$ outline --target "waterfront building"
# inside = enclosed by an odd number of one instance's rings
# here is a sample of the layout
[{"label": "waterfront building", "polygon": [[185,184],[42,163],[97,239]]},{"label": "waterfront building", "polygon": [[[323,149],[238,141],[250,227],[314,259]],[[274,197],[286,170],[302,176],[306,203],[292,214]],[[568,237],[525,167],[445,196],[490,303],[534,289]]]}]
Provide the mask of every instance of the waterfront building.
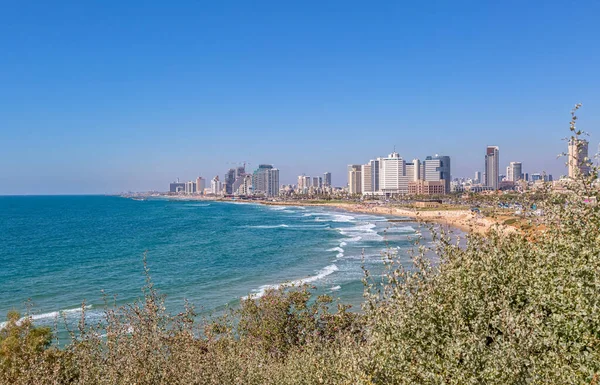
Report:
[{"label": "waterfront building", "polygon": [[225,175],[224,181],[225,191],[226,194],[232,194],[233,190],[233,185],[235,181],[236,177],[236,169],[232,168],[228,170],[228,171]]},{"label": "waterfront building", "polygon": [[300,175],[302,176],[298,176],[297,185],[297,192],[300,193],[307,193],[311,185],[311,178],[310,176]]},{"label": "waterfront building", "polygon": [[312,180],[312,187],[316,188],[315,189],[323,187],[322,186],[322,181],[321,177],[313,177]]},{"label": "waterfront building", "polygon": [[408,188],[407,183],[404,191],[401,190],[401,177],[405,175],[406,164],[404,160],[397,152],[393,152],[386,158],[380,159],[380,172],[379,176],[380,180],[380,189],[384,195],[393,195],[408,192]]},{"label": "waterfront building", "polygon": [[507,180],[513,182],[515,182],[521,179],[522,179],[522,163],[520,162],[510,162],[508,167],[507,168]]},{"label": "waterfront building", "polygon": [[196,192],[199,194],[203,194],[204,191],[206,186],[206,182],[205,179],[199,176],[196,180]]},{"label": "waterfront building", "polygon": [[361,165],[361,191],[363,195],[368,195],[373,194],[372,175],[372,168],[371,164],[368,163],[364,165]]},{"label": "waterfront building", "polygon": [[571,139],[568,144],[568,178],[574,178],[580,174],[584,175],[588,175],[590,172],[590,161],[586,158],[588,158],[588,141],[583,139]]},{"label": "waterfront building", "polygon": [[211,181],[211,192],[216,195],[221,195],[222,191],[222,184],[218,176],[215,176]]},{"label": "waterfront building", "polygon": [[424,175],[420,179],[427,181],[444,181],[445,189],[446,193],[450,191],[451,172],[451,162],[449,156],[441,156],[437,154],[433,156],[427,156],[424,162]]},{"label": "waterfront building", "polygon": [[195,193],[196,191],[196,185],[195,181],[187,181],[189,182],[185,183],[185,194],[190,195]]},{"label": "waterfront building", "polygon": [[185,192],[186,188],[186,184],[184,182],[180,182],[179,181],[171,183],[170,182],[169,192],[172,193],[178,193]]},{"label": "waterfront building", "polygon": [[252,178],[253,194],[263,194],[267,197],[271,197],[279,195],[279,170],[273,167],[273,165],[267,164],[260,164],[258,168],[254,172]]},{"label": "waterfront building", "polygon": [[238,195],[240,195],[249,196],[253,194],[253,176],[249,174],[245,174],[237,180],[236,181],[236,185],[239,179],[240,181],[236,191],[234,192]]},{"label": "waterfront building", "polygon": [[485,169],[484,184],[486,187],[490,187],[494,190],[497,190],[500,178],[499,177],[499,146],[487,146],[486,150],[485,161]]},{"label": "waterfront building", "polygon": [[360,194],[362,190],[361,189],[361,165],[348,165],[348,192],[351,194]]},{"label": "waterfront building", "polygon": [[323,182],[323,187],[327,188],[332,187],[332,183],[331,174],[330,172],[326,172],[324,173]]},{"label": "waterfront building", "polygon": [[408,194],[415,195],[442,195],[446,194],[445,185],[446,184],[444,180],[434,181],[427,181],[418,179],[420,180],[413,180],[408,183]]}]

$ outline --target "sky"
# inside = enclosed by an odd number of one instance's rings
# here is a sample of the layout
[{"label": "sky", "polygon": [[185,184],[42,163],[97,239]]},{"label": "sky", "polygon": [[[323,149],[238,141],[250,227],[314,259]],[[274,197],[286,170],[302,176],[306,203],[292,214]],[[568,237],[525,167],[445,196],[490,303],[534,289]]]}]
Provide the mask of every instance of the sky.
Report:
[{"label": "sky", "polygon": [[600,140],[600,2],[596,1],[427,1],[174,1],[54,1],[0,0],[0,194],[95,194],[168,189],[169,182],[202,176],[209,179],[246,160],[250,169],[267,162],[280,169],[280,183],[296,183],[297,175],[319,175],[331,171],[335,186],[347,184],[347,164],[361,164],[396,150],[407,160],[437,154],[451,156],[453,177],[470,177],[483,170],[486,145],[499,145],[501,171],[512,161],[522,161],[524,173],[547,171],[555,176],[565,173],[564,161],[556,155],[565,151],[571,108],[581,102],[578,127],[590,132],[590,152],[595,152]]}]

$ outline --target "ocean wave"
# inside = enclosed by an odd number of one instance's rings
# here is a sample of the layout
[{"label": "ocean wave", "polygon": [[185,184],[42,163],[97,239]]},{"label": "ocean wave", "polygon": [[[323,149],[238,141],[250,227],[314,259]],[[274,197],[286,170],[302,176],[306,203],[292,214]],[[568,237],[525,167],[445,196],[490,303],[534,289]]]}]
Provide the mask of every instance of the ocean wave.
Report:
[{"label": "ocean wave", "polygon": [[[79,308],[63,309],[64,310],[55,311],[39,314],[35,314],[23,317],[22,317],[17,321],[17,325],[20,325],[24,320],[29,319],[35,321],[54,320],[63,317],[69,317],[70,314],[80,314],[82,311],[81,307],[77,307]],[[7,325],[8,321],[0,323],[0,330],[4,328]],[[85,308],[87,310],[92,308],[92,305],[86,305]]]},{"label": "ocean wave", "polygon": [[275,211],[282,211],[287,209],[289,207],[285,206],[269,206],[269,209]]},{"label": "ocean wave", "polygon": [[341,286],[337,285],[330,288],[331,291],[336,291],[341,289]]},{"label": "ocean wave", "polygon": [[205,204],[190,204],[184,205],[187,207],[207,207],[211,205],[212,204],[207,203]]},{"label": "ocean wave", "polygon": [[299,286],[308,283],[314,282],[324,278],[327,276],[332,274],[336,271],[338,271],[337,265],[333,264],[328,266],[327,266],[317,272],[314,276],[310,276],[305,278],[291,281],[290,282],[272,285],[264,285],[260,287],[253,293],[248,296],[241,297],[243,300],[249,298],[256,299],[261,297],[265,294],[267,290],[272,289],[278,289],[284,287],[295,286]]},{"label": "ocean wave", "polygon": [[364,241],[383,241],[384,237],[378,234],[374,229],[376,225],[372,223],[368,223],[360,222],[363,223],[353,227],[337,228],[341,235],[345,235],[351,238],[344,241],[356,242],[356,238],[358,237]]},{"label": "ocean wave", "polygon": [[333,251],[344,252],[344,249],[340,247],[335,247],[327,250],[328,251]]},{"label": "ocean wave", "polygon": [[404,226],[400,227],[392,227],[384,229],[387,233],[415,233],[416,231],[413,227],[409,226]]},{"label": "ocean wave", "polygon": [[343,241],[341,242],[340,242],[339,246],[342,247],[346,246],[347,244],[347,243]]},{"label": "ocean wave", "polygon": [[250,226],[246,226],[247,228],[262,229],[268,229],[283,228],[287,228],[290,226],[285,224],[284,224],[281,224],[277,225],[260,225]]},{"label": "ocean wave", "polygon": [[333,215],[333,222],[351,222],[355,220],[355,218],[354,216],[346,215],[337,214]]}]

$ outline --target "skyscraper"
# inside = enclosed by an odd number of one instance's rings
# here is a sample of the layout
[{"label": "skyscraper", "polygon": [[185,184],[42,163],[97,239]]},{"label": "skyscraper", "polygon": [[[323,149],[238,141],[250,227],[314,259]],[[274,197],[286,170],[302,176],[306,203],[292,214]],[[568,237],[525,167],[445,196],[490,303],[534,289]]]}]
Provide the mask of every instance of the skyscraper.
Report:
[{"label": "skyscraper", "polygon": [[380,189],[382,193],[388,195],[404,193],[408,193],[408,184],[406,180],[405,191],[402,191],[401,185],[403,184],[401,180],[405,175],[406,164],[402,157],[401,158],[397,152],[393,152],[386,158],[380,159],[380,171],[379,175]]},{"label": "skyscraper", "polygon": [[587,159],[588,155],[588,141],[583,139],[573,139],[569,141],[568,148],[568,174],[569,178],[575,178],[579,174],[585,175],[589,174],[590,170],[590,161]]},{"label": "skyscraper", "polygon": [[201,195],[204,194],[204,190],[206,186],[206,182],[205,179],[199,176],[196,181],[196,192]]},{"label": "skyscraper", "polygon": [[515,182],[521,179],[522,179],[522,163],[520,162],[510,162],[508,167],[507,168],[507,180],[510,181]]},{"label": "skyscraper", "polygon": [[444,182],[446,192],[450,192],[451,170],[451,162],[449,156],[441,156],[436,154],[435,156],[427,156],[424,162],[424,175],[421,176],[421,179],[428,181],[439,181],[443,180]]},{"label": "skyscraper", "polygon": [[348,185],[350,194],[359,194],[362,192],[361,187],[361,165],[348,165]]},{"label": "skyscraper", "polygon": [[476,185],[477,184],[481,183],[482,179],[481,177],[481,173],[480,171],[476,171],[475,174],[475,180],[473,181]]},{"label": "skyscraper", "polygon": [[329,172],[325,172],[324,174],[323,183],[323,187],[331,187],[332,185],[331,177],[331,173]]},{"label": "skyscraper", "polygon": [[492,188],[497,191],[499,183],[499,146],[487,146],[486,150],[485,161],[485,168],[484,185]]},{"label": "skyscraper", "polygon": [[266,196],[270,197],[274,197],[279,195],[279,170],[275,168],[273,168],[268,171],[268,180]]},{"label": "skyscraper", "polygon": [[220,181],[218,176],[216,176],[212,179],[211,184],[211,189],[213,194],[217,195],[221,195],[222,191],[222,186],[221,181]]},{"label": "skyscraper", "polygon": [[314,187],[316,189],[322,187],[321,185],[322,183],[322,179],[319,177],[313,177],[312,180],[312,187]]},{"label": "skyscraper", "polygon": [[236,169],[231,168],[228,171],[225,175],[224,181],[226,194],[232,194],[233,190],[233,185],[235,181],[236,177]]},{"label": "skyscraper", "polygon": [[254,171],[252,180],[253,194],[263,194],[268,197],[278,196],[279,192],[279,170],[268,164],[260,164],[258,168]]},{"label": "skyscraper", "polygon": [[372,167],[370,163],[366,163],[368,164],[361,165],[361,191],[363,195],[373,194],[372,175]]}]

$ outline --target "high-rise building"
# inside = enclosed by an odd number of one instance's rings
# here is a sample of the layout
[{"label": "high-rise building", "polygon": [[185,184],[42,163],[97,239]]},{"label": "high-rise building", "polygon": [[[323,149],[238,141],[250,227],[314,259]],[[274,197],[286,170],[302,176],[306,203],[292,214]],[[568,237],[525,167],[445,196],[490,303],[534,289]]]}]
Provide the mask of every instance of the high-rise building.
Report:
[{"label": "high-rise building", "polygon": [[359,194],[362,192],[361,187],[361,165],[348,165],[348,184],[349,190],[348,190],[350,194]]},{"label": "high-rise building", "polygon": [[312,180],[312,187],[316,188],[315,189],[323,187],[322,186],[322,181],[321,177],[313,177]]},{"label": "high-rise building", "polygon": [[325,172],[324,174],[323,183],[323,187],[329,188],[327,187],[332,187],[331,173],[329,172]]},{"label": "high-rise building", "polygon": [[490,187],[497,191],[499,183],[499,146],[487,146],[486,150],[485,161],[485,171],[484,184],[486,187]]},{"label": "high-rise building", "polygon": [[279,170],[268,164],[260,164],[258,168],[254,171],[252,179],[253,194],[263,194],[268,197],[278,196],[279,192]]},{"label": "high-rise building", "polygon": [[372,176],[372,167],[370,163],[368,163],[364,165],[361,165],[361,191],[363,195],[368,195],[373,193]]},{"label": "high-rise building", "polygon": [[222,186],[221,181],[220,181],[218,176],[215,176],[211,181],[211,190],[213,194],[217,195],[221,195],[222,191]]},{"label": "high-rise building", "polygon": [[[386,158],[381,158],[380,160],[379,175],[380,189],[382,193],[388,195],[404,193],[408,193],[408,181],[401,180],[405,174],[406,164],[402,157],[400,157],[398,153],[394,152]],[[401,184],[405,184],[403,192]]]},{"label": "high-rise building", "polygon": [[185,193],[189,195],[194,194],[196,191],[196,185],[195,181],[187,181],[189,182],[185,183]]},{"label": "high-rise building", "polygon": [[278,196],[280,187],[279,184],[279,170],[275,168],[273,168],[268,171],[268,179],[266,196],[271,197]]},{"label": "high-rise building", "polygon": [[473,182],[474,184],[478,184],[481,183],[482,179],[481,177],[481,173],[480,171],[476,171],[475,174],[475,178]]},{"label": "high-rise building", "polygon": [[522,179],[522,163],[520,162],[510,162],[508,167],[507,168],[507,180],[510,181],[515,182]]},{"label": "high-rise building", "polygon": [[584,175],[588,175],[590,171],[590,162],[588,158],[588,141],[583,139],[571,139],[568,144],[568,174],[569,178],[574,178],[580,174]]},{"label": "high-rise building", "polygon": [[176,193],[185,192],[186,188],[186,183],[177,181],[177,182],[170,183],[170,185],[169,192],[174,193]]},{"label": "high-rise building", "polygon": [[228,194],[232,194],[233,192],[233,185],[235,181],[236,177],[236,169],[231,168],[228,171],[225,175],[224,181],[225,187],[225,193]]},{"label": "high-rise building", "polygon": [[436,154],[435,156],[427,156],[424,162],[424,175],[420,178],[426,181],[439,181],[443,180],[444,182],[446,192],[450,192],[451,170],[451,162],[449,156],[441,156]]},{"label": "high-rise building", "polygon": [[199,176],[196,180],[196,192],[199,194],[203,194],[204,190],[206,186],[206,182],[205,179]]}]

